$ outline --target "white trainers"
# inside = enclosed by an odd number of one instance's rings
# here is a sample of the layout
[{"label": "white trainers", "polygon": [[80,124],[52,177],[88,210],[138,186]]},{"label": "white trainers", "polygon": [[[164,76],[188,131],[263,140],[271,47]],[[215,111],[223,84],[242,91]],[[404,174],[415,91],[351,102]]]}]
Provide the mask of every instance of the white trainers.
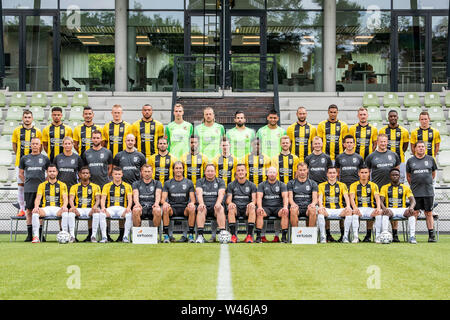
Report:
[{"label": "white trainers", "polygon": [[70,243],[74,243],[75,241],[75,237],[71,236],[69,242]]},{"label": "white trainers", "polygon": [[409,243],[410,242],[412,244],[417,244],[417,242],[415,236],[411,236],[410,239]]},{"label": "white trainers", "polygon": [[320,239],[320,243],[327,243],[326,238],[327,237],[321,237]]},{"label": "white trainers", "polygon": [[348,237],[344,236],[342,242],[345,243],[349,243]]},{"label": "white trainers", "polygon": [[[103,237],[100,241],[100,243],[107,243],[108,241],[106,237],[104,239]],[[96,240],[95,242],[97,242]]]},{"label": "white trainers", "polygon": [[352,243],[359,243],[359,238],[358,237],[354,237],[352,241]]},{"label": "white trainers", "polygon": [[130,242],[128,238],[129,237],[124,236],[122,242],[125,243],[129,243]]},{"label": "white trainers", "polygon": [[375,242],[375,243],[380,244],[381,242],[379,234],[377,237],[376,235]]},{"label": "white trainers", "polygon": [[91,236],[91,242],[93,243],[97,243],[97,240],[95,236]]},{"label": "white trainers", "polygon": [[206,242],[203,236],[202,235],[198,235],[197,240],[196,238],[196,243],[204,243]]}]

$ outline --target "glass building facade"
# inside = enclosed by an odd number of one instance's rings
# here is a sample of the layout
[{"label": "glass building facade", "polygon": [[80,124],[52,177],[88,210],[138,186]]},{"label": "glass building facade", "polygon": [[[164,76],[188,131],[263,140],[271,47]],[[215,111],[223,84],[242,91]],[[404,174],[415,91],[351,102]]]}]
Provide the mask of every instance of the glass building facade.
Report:
[{"label": "glass building facade", "polygon": [[[278,80],[278,90],[282,92],[316,92],[329,91],[323,83],[335,80],[335,91],[440,91],[447,86],[448,16],[449,2],[444,0],[337,0],[332,6],[334,21],[325,21],[328,0],[101,0],[4,0],[2,9],[5,71],[4,85],[12,91],[140,91],[147,92],[172,91],[176,65],[178,87],[193,91],[216,90],[221,86],[236,91],[263,91],[272,89],[275,67]],[[326,50],[325,32],[334,32],[335,42],[326,44],[337,50]],[[325,73],[326,61],[334,61],[335,77]],[[118,14],[126,14],[126,24],[119,24]],[[126,32],[124,37],[117,38],[117,27]],[[126,57],[119,54],[118,48],[126,48]],[[118,66],[127,71],[119,74],[114,73]],[[117,2],[125,7],[116,7]]]}]

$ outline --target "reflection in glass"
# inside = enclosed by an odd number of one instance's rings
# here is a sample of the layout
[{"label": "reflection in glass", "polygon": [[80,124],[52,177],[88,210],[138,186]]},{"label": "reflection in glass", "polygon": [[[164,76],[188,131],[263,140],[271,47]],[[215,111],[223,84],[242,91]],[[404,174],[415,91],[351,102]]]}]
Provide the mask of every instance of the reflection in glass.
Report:
[{"label": "reflection in glass", "polygon": [[350,11],[346,12],[337,12],[336,51],[336,91],[389,91],[390,87],[390,16],[390,12],[372,11]]},{"label": "reflection in glass", "polygon": [[295,10],[300,9],[302,10],[321,9],[323,8],[323,0],[267,0],[267,9],[286,9]]},{"label": "reflection in glass", "polygon": [[268,40],[268,54],[276,56],[278,65],[277,69],[280,91],[323,91],[323,78],[322,69],[323,65],[322,42],[323,18],[321,12],[309,12],[301,11],[297,12],[279,11],[268,12],[268,28],[267,32]]},{"label": "reflection in glass", "polygon": [[43,0],[39,1],[31,0],[2,0],[2,5],[3,9],[57,9],[58,7],[58,0]]},{"label": "reflection in glass", "polygon": [[414,91],[425,91],[425,16],[398,16],[398,80],[399,84],[398,89],[405,92]]},{"label": "reflection in glass", "polygon": [[447,0],[417,0],[413,1],[409,0],[394,0],[393,3],[393,9],[422,9],[426,10],[435,9],[448,9],[449,7],[449,1]]},{"label": "reflection in glass", "polygon": [[26,16],[26,91],[52,91],[53,75],[53,16]]},{"label": "reflection in glass", "polygon": [[136,9],[138,10],[143,9],[174,9],[183,10],[184,8],[184,0],[170,0],[158,1],[138,0],[128,0],[129,2],[129,7],[127,7],[131,10]]},{"label": "reflection in glass", "polygon": [[[337,11],[338,10],[362,10],[366,9],[370,10],[391,9],[391,0],[375,0],[377,1],[371,0],[338,0],[336,4]],[[393,1],[396,2],[397,0]]]},{"label": "reflection in glass", "polygon": [[432,91],[442,91],[442,88],[447,86],[447,78],[446,74],[447,64],[447,47],[448,25],[448,16],[432,16],[432,24],[431,28],[432,36],[431,42],[432,41],[431,47],[432,51]]},{"label": "reflection in glass", "polygon": [[102,11],[82,12],[79,24],[73,23],[73,13],[68,13],[62,10],[61,15],[61,51],[60,55],[61,63],[61,88],[65,91],[112,91],[114,88],[114,65],[115,61],[114,52],[114,27],[115,15],[114,11]]},{"label": "reflection in glass", "polygon": [[213,0],[186,0],[186,9],[197,9],[214,10],[219,9],[218,2],[219,4],[219,1]]},{"label": "reflection in glass", "polygon": [[[62,9],[66,9],[71,6],[77,6],[81,9],[114,9],[115,7],[115,0],[94,0],[96,1],[88,0],[60,0],[60,8]],[[124,1],[126,0],[121,0]]]},{"label": "reflection in glass", "polygon": [[130,11],[129,15],[128,30],[128,81],[130,91],[172,91],[174,55],[184,55],[184,12],[137,12]]},{"label": "reflection in glass", "polygon": [[19,91],[19,24],[19,16],[3,16],[3,27],[4,43],[5,65],[5,78],[3,79],[3,83],[5,87],[9,87],[9,91]]}]

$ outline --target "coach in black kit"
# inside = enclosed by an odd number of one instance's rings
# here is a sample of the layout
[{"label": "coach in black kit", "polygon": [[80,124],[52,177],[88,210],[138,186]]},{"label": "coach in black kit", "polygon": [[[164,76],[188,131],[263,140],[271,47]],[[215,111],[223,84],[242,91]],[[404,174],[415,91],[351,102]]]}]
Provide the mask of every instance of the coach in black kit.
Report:
[{"label": "coach in black kit", "polygon": [[140,171],[142,166],[146,163],[146,159],[144,155],[140,152],[135,149],[135,142],[136,140],[133,134],[128,134],[125,139],[126,149],[117,153],[113,160],[113,165],[116,166],[121,167],[123,171],[123,180],[131,185],[136,181],[140,180]]},{"label": "coach in black kit", "polygon": [[309,170],[309,178],[313,180],[318,184],[327,181],[327,177],[326,175],[328,167],[333,165],[332,161],[329,155],[325,154],[322,150],[323,146],[323,142],[321,137],[317,136],[313,138],[313,152],[305,158],[305,162],[308,166]]},{"label": "coach in black kit", "polygon": [[416,203],[414,210],[414,213],[416,217],[416,221],[421,209],[425,214],[427,226],[429,234],[428,242],[436,242],[434,231],[434,221],[432,213],[434,201],[434,193],[433,180],[436,175],[437,166],[434,158],[426,154],[426,147],[424,141],[418,141],[415,146],[415,154],[413,157],[409,158],[406,164],[407,180],[411,187]]}]

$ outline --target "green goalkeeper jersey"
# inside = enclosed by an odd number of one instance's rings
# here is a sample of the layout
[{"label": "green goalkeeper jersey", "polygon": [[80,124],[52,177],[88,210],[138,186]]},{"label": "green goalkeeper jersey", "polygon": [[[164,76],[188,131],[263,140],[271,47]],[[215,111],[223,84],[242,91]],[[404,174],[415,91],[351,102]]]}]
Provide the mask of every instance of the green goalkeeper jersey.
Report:
[{"label": "green goalkeeper jersey", "polygon": [[246,154],[250,153],[251,149],[251,142],[255,137],[255,130],[246,127],[244,130],[240,130],[235,127],[227,131],[226,136],[230,143],[230,151],[232,155],[238,159],[243,159]]},{"label": "green goalkeeper jersey", "polygon": [[278,126],[274,129],[270,129],[267,125],[258,130],[257,135],[260,141],[261,153],[262,153],[270,158],[272,158],[277,155],[281,152],[281,143],[280,138],[284,135],[286,135],[286,131],[282,128]]},{"label": "green goalkeeper jersey", "polygon": [[165,134],[168,140],[169,151],[175,158],[180,159],[182,155],[190,151],[190,137],[193,132],[193,127],[191,123],[184,121],[180,124],[178,124],[174,121],[166,125]]},{"label": "green goalkeeper jersey", "polygon": [[221,138],[225,135],[225,131],[224,126],[215,122],[210,128],[203,123],[196,126],[194,130],[194,135],[197,135],[199,138],[199,152],[206,156],[208,159],[212,159],[221,153],[220,146]]}]

